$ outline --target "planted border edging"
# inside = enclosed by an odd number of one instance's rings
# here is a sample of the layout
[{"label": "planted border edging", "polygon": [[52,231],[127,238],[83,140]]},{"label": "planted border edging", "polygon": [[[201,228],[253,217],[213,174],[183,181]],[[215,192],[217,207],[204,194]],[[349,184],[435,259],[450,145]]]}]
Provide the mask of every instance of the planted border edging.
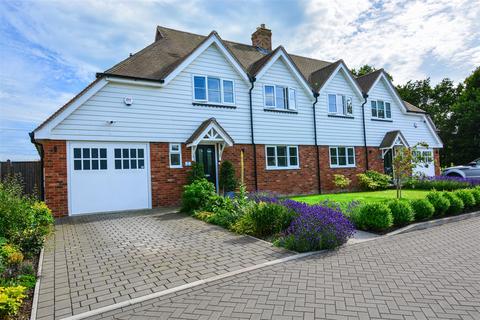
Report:
[{"label": "planted border edging", "polygon": [[37,312],[39,295],[40,286],[42,273],[43,260],[44,256],[44,246],[43,246],[40,252],[39,261],[38,260],[37,278],[34,291],[32,302],[32,307],[30,316],[30,320],[36,320],[36,316]]},{"label": "planted border edging", "polygon": [[383,236],[391,236],[404,233],[420,230],[426,229],[437,226],[443,225],[448,223],[460,221],[476,217],[480,217],[480,211],[472,212],[454,216],[447,217],[439,219],[422,222],[411,224],[405,227],[396,230],[386,234]]}]

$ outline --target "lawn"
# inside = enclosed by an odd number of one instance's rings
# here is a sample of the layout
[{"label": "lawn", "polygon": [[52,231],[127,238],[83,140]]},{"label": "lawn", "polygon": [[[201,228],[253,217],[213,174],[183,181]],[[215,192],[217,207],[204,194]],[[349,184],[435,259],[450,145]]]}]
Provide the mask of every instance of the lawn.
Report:
[{"label": "lawn", "polygon": [[[346,193],[313,195],[305,196],[296,196],[290,199],[311,204],[315,204],[321,202],[325,200],[332,200],[341,203],[348,203],[354,200],[364,202],[375,202],[388,200],[396,198],[396,190],[385,190],[381,191],[357,192]],[[407,199],[421,199],[425,198],[426,194],[430,192],[425,190],[402,190],[402,198]]]}]

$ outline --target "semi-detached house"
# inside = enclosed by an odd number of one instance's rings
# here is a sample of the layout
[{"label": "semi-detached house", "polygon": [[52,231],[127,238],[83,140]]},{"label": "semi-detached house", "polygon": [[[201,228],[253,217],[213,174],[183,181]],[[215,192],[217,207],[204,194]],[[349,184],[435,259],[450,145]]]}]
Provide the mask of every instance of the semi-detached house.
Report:
[{"label": "semi-detached house", "polygon": [[272,49],[271,31],[262,24],[252,35],[252,45],[223,40],[216,31],[204,36],[157,26],[155,42],[102,73],[86,88],[33,131],[31,135],[43,159],[45,200],[56,216],[148,208],[178,204],[189,168],[194,161],[203,163],[207,178],[218,186],[218,169],[221,161],[230,160],[236,167],[238,176],[242,174],[248,190],[272,191],[282,194],[303,194],[334,191],[333,174],[344,174],[356,183],[356,174],[372,169],[382,172],[391,172],[392,150],[395,145],[413,146],[422,141],[428,145],[423,151],[430,163],[415,170],[431,176],[439,173],[438,149],[443,147],[432,121],[424,111],[402,100],[383,69],[356,79],[342,60],[330,62],[289,54],[282,46]]}]

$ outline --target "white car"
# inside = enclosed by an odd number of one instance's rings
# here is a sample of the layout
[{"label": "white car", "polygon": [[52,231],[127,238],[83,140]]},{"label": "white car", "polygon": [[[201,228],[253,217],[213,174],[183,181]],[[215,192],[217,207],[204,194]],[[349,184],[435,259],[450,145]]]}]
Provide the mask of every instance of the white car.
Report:
[{"label": "white car", "polygon": [[480,178],[480,158],[477,158],[477,159],[465,165],[456,166],[448,168],[443,171],[443,175],[446,176],[452,177],[473,178]]}]

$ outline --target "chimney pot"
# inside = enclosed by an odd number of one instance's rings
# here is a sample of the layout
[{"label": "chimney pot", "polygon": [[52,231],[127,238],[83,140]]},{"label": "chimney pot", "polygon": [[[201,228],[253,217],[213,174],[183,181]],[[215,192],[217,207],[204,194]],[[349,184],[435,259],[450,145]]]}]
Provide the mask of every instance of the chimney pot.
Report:
[{"label": "chimney pot", "polygon": [[265,24],[261,24],[252,35],[251,38],[253,47],[254,46],[259,47],[269,51],[273,50],[272,49],[272,45],[271,38],[272,34],[271,30],[266,28]]}]

